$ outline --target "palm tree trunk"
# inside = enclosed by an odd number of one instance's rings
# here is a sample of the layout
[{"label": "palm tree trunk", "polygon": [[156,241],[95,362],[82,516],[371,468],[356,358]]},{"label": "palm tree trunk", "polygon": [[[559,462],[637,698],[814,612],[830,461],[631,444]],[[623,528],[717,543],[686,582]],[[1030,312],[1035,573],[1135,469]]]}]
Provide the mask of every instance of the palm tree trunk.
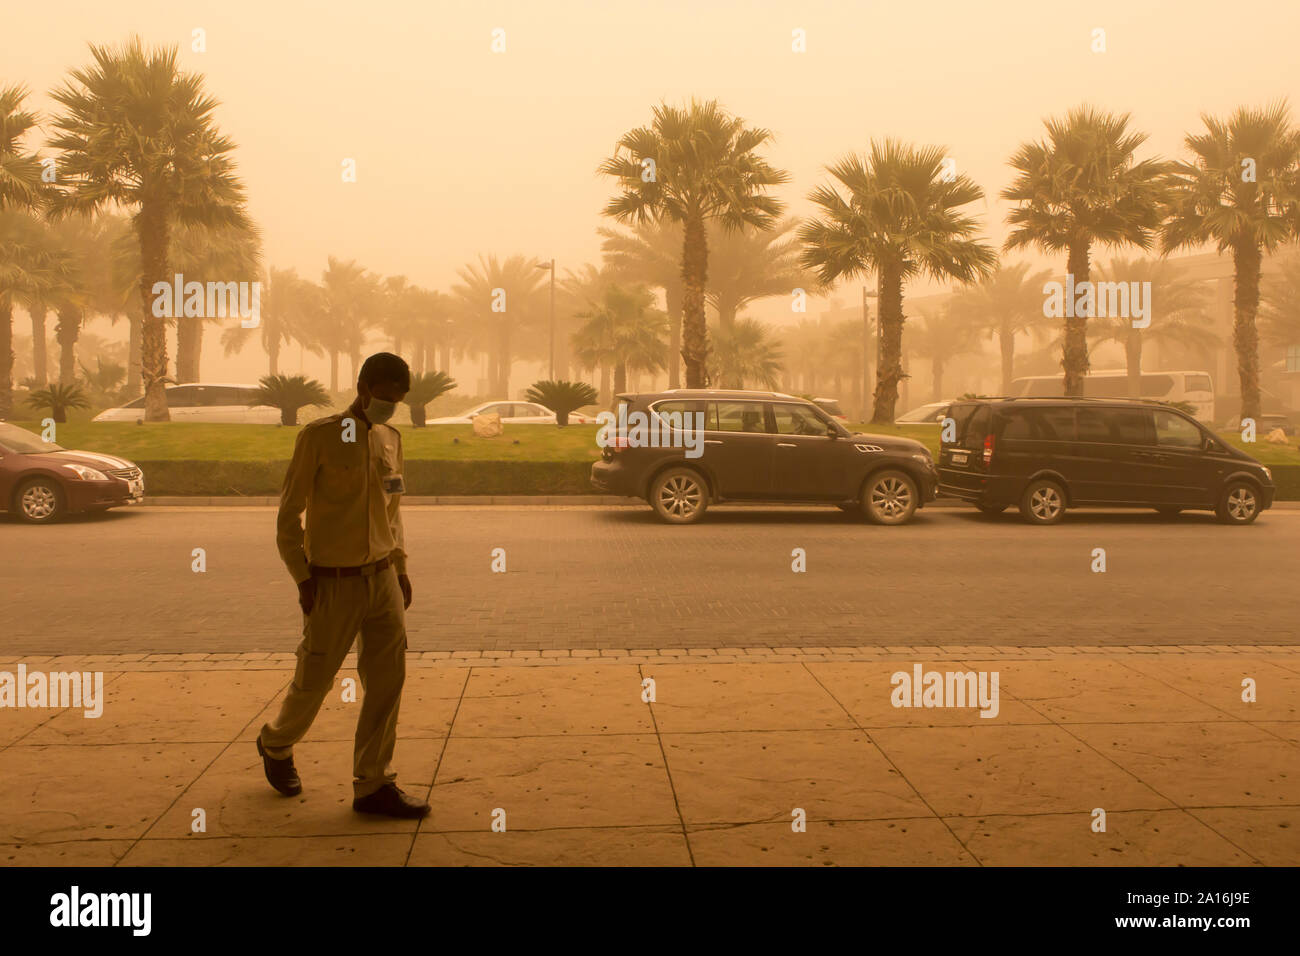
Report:
[{"label": "palm tree trunk", "polygon": [[73,306],[65,306],[57,310],[58,320],[56,327],[56,335],[60,346],[59,377],[60,384],[70,386],[74,384],[76,376],[75,351],[83,318],[82,310]]},{"label": "palm tree trunk", "polygon": [[599,400],[602,407],[607,408],[612,406],[612,395],[610,385],[610,367],[608,362],[601,362],[600,367],[600,395]]},{"label": "palm tree trunk", "polygon": [[[1089,361],[1086,336],[1088,316],[1079,316],[1072,303],[1067,303],[1063,345],[1064,395],[1071,397],[1081,397],[1083,393],[1083,383],[1089,369]],[[1067,271],[1073,278],[1074,287],[1076,291],[1082,283],[1090,281],[1089,242],[1085,239],[1075,239],[1068,247]]]},{"label": "palm tree trunk", "polygon": [[269,374],[273,376],[279,374],[279,357],[281,349],[281,342],[279,334],[270,336],[267,349]]},{"label": "palm tree trunk", "polygon": [[872,424],[891,424],[895,419],[899,388],[903,373],[902,366],[903,297],[901,271],[892,264],[881,269],[878,278],[879,319],[882,330],[880,351],[878,357]]},{"label": "palm tree trunk", "polygon": [[998,336],[1001,359],[1002,396],[1010,396],[1014,374],[1015,331],[1005,321],[999,329]]},{"label": "palm tree trunk", "polygon": [[0,419],[8,419],[13,417],[13,378],[14,354],[12,348],[13,329],[12,324],[12,303],[7,295],[0,295]]},{"label": "palm tree trunk", "polygon": [[413,426],[417,428],[425,427],[426,423],[426,405],[410,405],[410,414]]},{"label": "palm tree trunk", "polygon": [[136,312],[128,316],[128,350],[127,373],[127,391],[130,396],[135,397],[143,391],[141,365],[143,324],[140,315]]},{"label": "palm tree trunk", "polygon": [[497,374],[499,386],[499,393],[502,399],[509,399],[509,381],[511,368],[510,349],[510,330],[508,325],[503,327],[500,337],[498,357],[498,367]]},{"label": "palm tree trunk", "polygon": [[331,378],[331,392],[336,394],[339,390],[339,360],[340,356],[337,350],[331,348],[330,353],[331,366],[330,370]]},{"label": "palm tree trunk", "polygon": [[664,288],[670,328],[670,349],[668,375],[670,389],[679,388],[681,381],[682,323],[683,294],[681,290],[675,283]]},{"label": "palm tree trunk", "polygon": [[1256,321],[1259,301],[1261,260],[1259,246],[1252,242],[1242,242],[1234,247],[1234,318],[1233,341],[1237,357],[1241,395],[1241,417],[1258,419],[1262,410],[1259,359],[1259,339]]},{"label": "palm tree trunk", "polygon": [[156,282],[171,282],[167,263],[169,239],[169,229],[166,212],[151,201],[143,204],[137,218],[137,233],[141,251],[140,310],[142,318],[141,371],[145,392],[145,422],[161,422],[170,420],[165,391],[167,366],[166,318],[152,315],[153,289]]},{"label": "palm tree trunk", "polygon": [[441,347],[437,370],[450,374],[451,349],[449,344],[444,343]]},{"label": "palm tree trunk", "polygon": [[177,318],[177,380],[181,382],[200,382],[200,358],[204,319],[197,316]]},{"label": "palm tree trunk", "polygon": [[47,308],[42,304],[33,304],[29,309],[32,330],[34,379],[40,387],[48,386],[48,360],[46,340],[46,322]]},{"label": "palm tree trunk", "polygon": [[613,387],[615,395],[627,392],[627,374],[626,363],[622,362],[617,362],[614,367],[614,372]]},{"label": "palm tree trunk", "polygon": [[708,345],[704,295],[707,277],[707,241],[703,220],[693,216],[685,222],[682,273],[685,286],[683,297],[682,357],[685,364],[686,388],[702,388],[706,386]]},{"label": "palm tree trunk", "polygon": [[1127,394],[1129,398],[1138,399],[1141,395],[1142,335],[1140,330],[1129,328],[1126,333],[1125,340]]},{"label": "palm tree trunk", "polygon": [[940,402],[943,391],[944,361],[943,357],[936,355],[931,358],[932,390],[932,401]]}]

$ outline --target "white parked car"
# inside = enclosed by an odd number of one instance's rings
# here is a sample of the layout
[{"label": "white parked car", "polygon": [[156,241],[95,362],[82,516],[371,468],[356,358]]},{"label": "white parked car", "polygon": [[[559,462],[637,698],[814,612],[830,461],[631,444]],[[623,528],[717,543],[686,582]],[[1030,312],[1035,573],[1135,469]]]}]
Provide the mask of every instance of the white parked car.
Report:
[{"label": "white parked car", "polygon": [[[430,419],[428,425],[453,424],[471,424],[476,416],[495,413],[499,415],[503,424],[557,424],[557,418],[553,411],[538,403],[518,401],[496,401],[485,403],[470,409],[460,415]],[[573,411],[569,416],[569,423],[574,424],[594,423],[597,419]]]},{"label": "white parked car", "polygon": [[895,419],[895,425],[941,425],[952,402],[945,401],[930,403],[917,407]]},{"label": "white parked car", "polygon": [[[279,409],[264,405],[250,406],[246,403],[254,399],[259,389],[257,385],[218,383],[192,384],[165,385],[170,420],[209,423],[239,423],[278,424],[281,418]],[[125,405],[107,410],[94,417],[94,422],[134,422],[144,417],[144,400],[142,396]]]}]

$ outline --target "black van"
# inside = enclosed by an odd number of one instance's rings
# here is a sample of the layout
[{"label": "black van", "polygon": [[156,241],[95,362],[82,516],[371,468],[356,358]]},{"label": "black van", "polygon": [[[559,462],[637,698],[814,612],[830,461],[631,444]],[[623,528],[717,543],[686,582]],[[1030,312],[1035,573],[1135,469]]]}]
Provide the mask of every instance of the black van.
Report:
[{"label": "black van", "polygon": [[939,470],[940,494],[966,499],[990,515],[1016,504],[1024,518],[1034,524],[1055,524],[1070,507],[1149,507],[1170,516],[1184,510],[1214,510],[1223,523],[1248,524],[1272,504],[1275,490],[1270,470],[1246,454],[1230,446],[1180,411],[1155,402],[1094,399],[1018,399],[969,400],[953,404],[943,425]]}]

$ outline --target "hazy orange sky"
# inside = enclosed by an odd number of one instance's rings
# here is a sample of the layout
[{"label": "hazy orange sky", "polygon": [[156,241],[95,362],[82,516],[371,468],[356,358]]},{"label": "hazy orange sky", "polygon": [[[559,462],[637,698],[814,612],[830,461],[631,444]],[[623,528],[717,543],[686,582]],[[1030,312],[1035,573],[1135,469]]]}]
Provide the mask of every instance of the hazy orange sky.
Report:
[{"label": "hazy orange sky", "polygon": [[[36,92],[30,105],[52,110],[46,91],[88,60],[87,42],[118,43],[137,32],[150,44],[179,44],[183,68],[201,71],[218,100],[217,124],[239,143],[237,158],[254,214],[263,229],[266,261],[317,279],[330,253],[435,288],[448,288],[458,267],[481,252],[555,257],[562,272],[598,258],[597,224],[612,184],[594,171],[623,131],[648,122],[653,103],[717,97],[731,111],[777,134],[767,156],[793,178],[779,193],[795,215],[811,212],[804,196],[824,178],[822,167],[878,136],[942,145],[989,195],[983,214],[990,239],[1002,242],[1006,204],[995,197],[1009,180],[1006,158],[1021,141],[1042,135],[1041,119],[1084,101],[1132,114],[1152,153],[1180,156],[1182,136],[1200,125],[1198,116],[1285,97],[1298,104],[1294,45],[1300,33],[1300,2],[1274,0],[1232,7],[1206,0],[1099,0],[1085,4],[1041,2],[717,2],[318,2],[65,1],[57,6],[10,3],[0,44],[0,83],[24,82]],[[357,159],[358,183],[340,181],[343,158]],[[491,30],[505,28],[506,52],[491,53]],[[807,53],[791,52],[792,30],[806,30]],[[1093,28],[1105,29],[1107,52],[1091,52]],[[205,29],[207,52],[191,51],[193,29]],[[219,352],[212,335],[204,361]],[[857,284],[840,293],[852,302]]]}]

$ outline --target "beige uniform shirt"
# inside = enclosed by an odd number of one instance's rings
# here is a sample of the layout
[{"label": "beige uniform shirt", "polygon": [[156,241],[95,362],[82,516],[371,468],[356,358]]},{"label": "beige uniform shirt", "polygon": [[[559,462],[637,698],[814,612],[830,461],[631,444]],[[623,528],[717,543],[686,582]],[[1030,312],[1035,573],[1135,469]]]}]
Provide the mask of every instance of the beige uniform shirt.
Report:
[{"label": "beige uniform shirt", "polygon": [[[309,564],[332,567],[355,567],[390,557],[399,575],[406,573],[406,557],[400,509],[404,463],[400,435],[395,428],[382,424],[367,427],[365,420],[345,412],[306,424],[297,437],[293,456],[283,483],[277,523],[277,549],[296,583],[310,578]],[[353,442],[345,441],[348,422],[353,422]],[[306,510],[306,533],[299,516]]]}]

